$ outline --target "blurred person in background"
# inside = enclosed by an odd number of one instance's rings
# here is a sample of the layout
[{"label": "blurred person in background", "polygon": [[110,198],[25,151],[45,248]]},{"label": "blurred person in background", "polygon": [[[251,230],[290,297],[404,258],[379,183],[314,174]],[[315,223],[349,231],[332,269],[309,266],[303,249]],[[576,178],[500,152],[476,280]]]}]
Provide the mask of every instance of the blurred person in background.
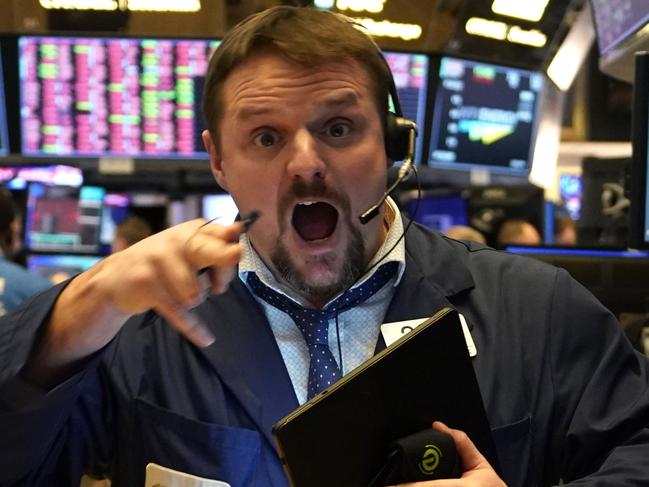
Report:
[{"label": "blurred person in background", "polygon": [[486,240],[483,234],[477,230],[469,226],[461,225],[453,225],[443,232],[446,236],[457,240],[467,240],[480,243],[482,244],[486,244]]},{"label": "blurred person in background", "polygon": [[152,235],[153,231],[150,225],[143,219],[137,216],[130,216],[117,225],[113,242],[111,246],[112,253],[113,253],[123,250],[140,241]]},{"label": "blurred person in background", "polygon": [[13,254],[16,226],[16,214],[11,196],[5,189],[0,189],[0,316],[14,308],[26,299],[35,294],[50,287],[51,283],[45,279],[28,271],[19,265],[11,261]]},{"label": "blurred person in background", "polygon": [[511,219],[503,222],[500,227],[497,235],[496,244],[497,248],[502,249],[509,245],[536,246],[542,244],[542,239],[537,229],[530,223],[523,219]]},{"label": "blurred person in background", "polygon": [[556,245],[567,246],[577,246],[577,230],[575,221],[568,215],[561,215],[555,219],[554,226],[554,242]]}]

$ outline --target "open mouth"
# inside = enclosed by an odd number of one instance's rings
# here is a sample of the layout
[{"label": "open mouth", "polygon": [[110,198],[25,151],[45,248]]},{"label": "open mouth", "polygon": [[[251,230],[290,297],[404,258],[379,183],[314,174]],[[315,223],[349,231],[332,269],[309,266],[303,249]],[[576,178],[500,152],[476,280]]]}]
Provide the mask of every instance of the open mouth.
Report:
[{"label": "open mouth", "polygon": [[292,218],[292,225],[300,237],[307,242],[315,242],[327,239],[334,233],[338,219],[338,211],[331,205],[325,202],[310,201],[295,205]]}]

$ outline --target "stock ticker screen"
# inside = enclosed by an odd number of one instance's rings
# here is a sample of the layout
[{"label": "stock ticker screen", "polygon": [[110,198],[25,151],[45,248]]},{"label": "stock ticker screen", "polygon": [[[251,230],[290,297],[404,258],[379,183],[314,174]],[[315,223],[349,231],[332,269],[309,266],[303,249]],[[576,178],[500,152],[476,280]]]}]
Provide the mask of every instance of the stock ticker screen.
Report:
[{"label": "stock ticker screen", "polygon": [[435,94],[429,160],[430,166],[453,169],[470,169],[478,166],[490,171],[525,175],[530,169],[538,115],[538,103],[543,87],[543,75],[531,71],[455,58],[443,57],[440,64],[438,85]]},{"label": "stock ticker screen", "polygon": [[177,158],[207,158],[200,135],[205,125],[200,109],[205,74],[210,56],[220,41],[194,40],[22,36],[19,40],[19,63],[21,96],[22,150],[25,155],[76,156],[115,156]]},{"label": "stock ticker screen", "polygon": [[419,132],[416,143],[415,162],[420,164],[423,147],[423,135],[428,81],[429,59],[428,55],[413,53],[402,53],[386,51],[384,55],[392,72],[404,117],[413,121],[417,124]]}]

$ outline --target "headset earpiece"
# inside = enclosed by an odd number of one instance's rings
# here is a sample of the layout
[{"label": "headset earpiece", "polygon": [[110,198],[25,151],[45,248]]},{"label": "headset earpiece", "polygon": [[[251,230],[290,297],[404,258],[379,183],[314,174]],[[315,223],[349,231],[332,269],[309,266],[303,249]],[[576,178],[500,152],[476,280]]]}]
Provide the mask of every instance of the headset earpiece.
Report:
[{"label": "headset earpiece", "polygon": [[393,161],[401,161],[408,157],[412,158],[415,154],[410,154],[409,147],[410,130],[414,130],[416,136],[417,132],[416,124],[412,121],[396,115],[392,112],[388,112],[385,131],[385,146],[388,157]]}]

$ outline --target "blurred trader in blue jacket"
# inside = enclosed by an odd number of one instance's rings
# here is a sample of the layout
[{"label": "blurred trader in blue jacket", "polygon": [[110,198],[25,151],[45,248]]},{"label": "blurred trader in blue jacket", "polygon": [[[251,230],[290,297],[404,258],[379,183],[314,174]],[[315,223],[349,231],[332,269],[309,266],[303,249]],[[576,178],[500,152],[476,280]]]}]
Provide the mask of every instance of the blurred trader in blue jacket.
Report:
[{"label": "blurred trader in blue jacket", "polygon": [[11,195],[5,189],[0,189],[0,316],[5,314],[33,295],[50,287],[51,283],[46,279],[29,272],[21,266],[10,260],[13,254],[13,244],[15,236],[15,230],[14,225],[16,216]]}]

